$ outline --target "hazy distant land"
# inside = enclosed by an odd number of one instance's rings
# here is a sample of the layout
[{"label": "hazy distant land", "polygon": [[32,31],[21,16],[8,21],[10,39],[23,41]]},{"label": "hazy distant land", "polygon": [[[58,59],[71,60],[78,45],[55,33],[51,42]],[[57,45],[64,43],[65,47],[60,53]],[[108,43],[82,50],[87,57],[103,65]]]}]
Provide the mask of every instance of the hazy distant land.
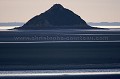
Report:
[{"label": "hazy distant land", "polygon": [[120,26],[120,22],[96,22],[98,23],[94,22],[88,22],[89,25],[94,26]]},{"label": "hazy distant land", "polygon": [[0,22],[0,26],[22,26],[26,23],[23,22]]}]

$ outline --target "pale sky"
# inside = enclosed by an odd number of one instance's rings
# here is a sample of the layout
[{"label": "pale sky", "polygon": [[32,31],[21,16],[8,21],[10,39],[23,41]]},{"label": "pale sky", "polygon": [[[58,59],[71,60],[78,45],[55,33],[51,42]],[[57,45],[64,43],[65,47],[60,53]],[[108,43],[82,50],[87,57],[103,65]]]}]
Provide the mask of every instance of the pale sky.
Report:
[{"label": "pale sky", "polygon": [[73,11],[77,14],[81,16],[85,21],[90,22],[120,22],[120,0],[0,0],[0,22],[26,22],[31,18],[35,16],[40,14],[40,13],[44,12],[49,9],[52,5],[57,3],[61,4],[65,7]]}]

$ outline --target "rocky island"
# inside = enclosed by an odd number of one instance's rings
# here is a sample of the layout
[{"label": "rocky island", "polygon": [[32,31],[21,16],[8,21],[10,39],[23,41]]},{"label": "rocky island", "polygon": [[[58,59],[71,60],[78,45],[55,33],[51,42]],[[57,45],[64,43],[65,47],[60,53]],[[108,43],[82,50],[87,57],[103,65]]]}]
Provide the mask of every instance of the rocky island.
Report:
[{"label": "rocky island", "polygon": [[65,8],[60,4],[54,4],[50,9],[43,13],[40,13],[42,14],[36,16],[31,19],[25,24],[21,27],[17,28],[14,29],[23,30],[21,29],[26,30],[33,30],[48,29],[90,29],[94,27],[89,26],[82,18],[70,10]]}]

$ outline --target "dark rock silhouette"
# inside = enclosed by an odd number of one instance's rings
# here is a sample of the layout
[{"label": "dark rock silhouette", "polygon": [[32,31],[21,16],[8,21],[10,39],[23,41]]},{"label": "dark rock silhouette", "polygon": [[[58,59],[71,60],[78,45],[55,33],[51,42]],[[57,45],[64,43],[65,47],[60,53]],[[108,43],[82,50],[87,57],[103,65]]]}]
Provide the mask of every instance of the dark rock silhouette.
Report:
[{"label": "dark rock silhouette", "polygon": [[50,9],[43,13],[34,17],[21,27],[15,29],[31,29],[35,30],[44,29],[79,29],[77,28],[82,29],[88,29],[93,28],[88,25],[87,24],[83,19],[80,19],[82,18],[70,10],[65,8],[61,5],[60,4],[56,4],[54,5],[53,5]]}]

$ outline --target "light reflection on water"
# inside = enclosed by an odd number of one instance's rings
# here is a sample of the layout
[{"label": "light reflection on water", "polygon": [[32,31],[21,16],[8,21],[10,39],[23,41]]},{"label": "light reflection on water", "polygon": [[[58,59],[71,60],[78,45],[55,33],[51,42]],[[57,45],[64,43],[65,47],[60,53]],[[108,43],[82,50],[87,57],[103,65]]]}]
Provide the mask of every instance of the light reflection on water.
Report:
[{"label": "light reflection on water", "polygon": [[115,74],[120,75],[120,70],[118,69],[84,69],[82,70],[34,70],[20,71],[0,71],[0,77],[16,77],[20,76],[18,77],[23,76],[27,76],[25,77],[34,76],[65,76],[63,75],[75,76],[80,75],[78,76],[83,75],[117,75]]},{"label": "light reflection on water", "polygon": [[19,26],[0,26],[0,30],[3,30],[12,29],[16,27],[21,27]]}]

